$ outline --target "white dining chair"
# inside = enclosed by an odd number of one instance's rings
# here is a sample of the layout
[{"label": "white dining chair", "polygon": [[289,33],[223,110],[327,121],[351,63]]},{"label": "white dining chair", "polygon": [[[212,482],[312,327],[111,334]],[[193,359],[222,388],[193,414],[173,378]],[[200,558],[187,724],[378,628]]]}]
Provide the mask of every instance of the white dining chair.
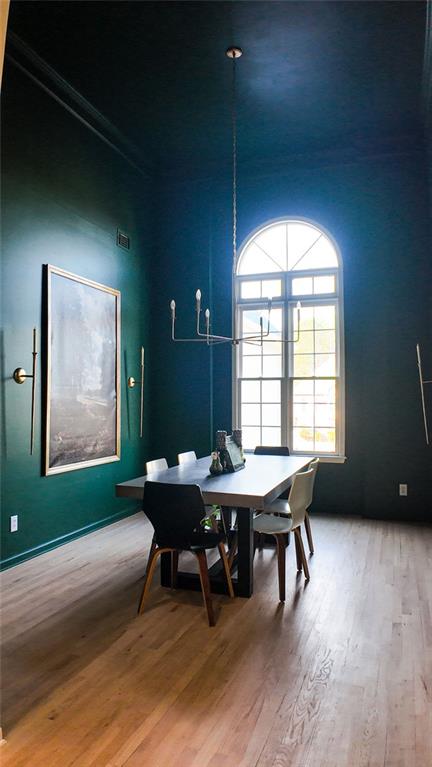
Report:
[{"label": "white dining chair", "polygon": [[[278,498],[266,505],[263,510],[266,514],[276,514],[280,516],[290,516],[291,512],[290,513],[289,501],[282,498]],[[304,523],[310,554],[314,554],[314,548],[310,522],[309,512],[307,507],[305,515]],[[313,470],[312,492],[309,506],[311,505],[313,498],[313,492],[319,461],[319,457],[315,457],[308,465],[308,469]]]},{"label": "white dining chair", "polygon": [[278,516],[264,512],[253,519],[253,527],[255,532],[273,535],[276,539],[278,560],[279,592],[279,598],[281,602],[285,601],[285,587],[286,533],[293,532],[294,536],[298,572],[303,569],[306,581],[310,580],[310,575],[301,534],[301,526],[304,522],[307,509],[310,505],[312,500],[314,477],[314,468],[296,474],[293,480],[288,500],[284,503],[288,505],[289,511],[289,516]]},{"label": "white dining chair", "polygon": [[178,464],[181,465],[188,463],[193,462],[197,460],[197,457],[195,451],[189,451],[178,454],[177,459],[178,457]]},{"label": "white dining chair", "polygon": [[[311,529],[309,513],[309,506],[306,511],[304,524],[309,548],[310,554],[314,554],[314,547]],[[312,493],[311,504],[313,497],[313,491],[319,464],[319,458],[317,457],[310,462],[308,469],[313,469],[314,473],[313,483],[312,488]]]},{"label": "white dining chair", "polygon": [[150,474],[158,471],[162,471],[168,469],[168,464],[165,458],[159,458],[161,459],[156,459],[146,462],[145,466],[146,474]]}]

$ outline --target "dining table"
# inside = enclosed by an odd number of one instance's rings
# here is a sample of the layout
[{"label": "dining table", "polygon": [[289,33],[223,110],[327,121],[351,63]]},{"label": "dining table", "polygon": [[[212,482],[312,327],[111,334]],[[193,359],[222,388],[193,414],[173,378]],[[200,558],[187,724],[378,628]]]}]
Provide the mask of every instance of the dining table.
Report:
[{"label": "dining table", "polygon": [[[221,507],[229,541],[235,534],[237,541],[237,552],[233,565],[233,584],[236,595],[242,597],[251,597],[253,593],[253,570],[254,548],[253,518],[256,511],[263,510],[265,506],[283,493],[290,485],[296,473],[306,468],[313,456],[284,456],[247,454],[244,468],[234,472],[217,475],[210,475],[211,455],[200,459],[125,481],[116,485],[116,497],[143,499],[144,483],[148,480],[164,483],[177,484],[194,484],[200,487],[204,502],[208,506],[217,505]],[[212,591],[216,593],[227,593],[226,581],[223,576],[222,564],[219,559],[209,570]],[[200,583],[198,573],[179,571],[176,582],[178,588],[200,590]],[[171,587],[171,554],[162,554],[161,559],[161,585]],[[235,532],[232,526],[233,513],[236,514]]]}]

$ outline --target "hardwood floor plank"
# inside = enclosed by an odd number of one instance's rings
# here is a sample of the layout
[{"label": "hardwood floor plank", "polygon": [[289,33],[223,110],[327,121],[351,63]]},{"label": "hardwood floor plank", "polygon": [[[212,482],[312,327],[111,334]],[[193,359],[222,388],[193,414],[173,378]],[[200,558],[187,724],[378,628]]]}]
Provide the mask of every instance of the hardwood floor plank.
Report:
[{"label": "hardwood floor plank", "polygon": [[432,620],[431,600],[432,528],[354,518],[313,516],[315,555],[309,561],[311,580],[307,585],[296,573],[294,545],[287,550],[285,604],[278,603],[276,552],[266,549],[255,554],[255,593],[251,600],[213,596],[217,625],[209,629],[200,593],[162,590],[156,574],[144,614],[135,616],[151,541],[151,528],[141,513],[2,573],[3,651],[3,726],[7,743],[1,749],[2,767],[201,767],[430,767],[432,748]]}]

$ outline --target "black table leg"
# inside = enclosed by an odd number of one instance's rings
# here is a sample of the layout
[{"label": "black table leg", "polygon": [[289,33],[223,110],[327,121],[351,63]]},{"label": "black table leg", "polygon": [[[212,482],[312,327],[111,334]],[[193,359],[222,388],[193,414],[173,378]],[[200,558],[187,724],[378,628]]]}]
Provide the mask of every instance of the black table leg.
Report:
[{"label": "black table leg", "polygon": [[238,539],[237,570],[238,575],[235,590],[237,595],[243,597],[250,597],[253,593],[253,568],[254,546],[253,521],[253,513],[251,509],[247,508],[237,508]]},{"label": "black table leg", "polygon": [[[234,589],[237,596],[244,597],[250,597],[253,593],[253,557],[254,553],[253,536],[253,511],[248,508],[237,508],[237,525],[238,547],[235,565],[237,569],[237,578],[233,578]],[[227,593],[226,579],[224,575],[221,561],[218,559],[214,565],[209,569],[212,591],[216,593]],[[177,579],[177,588],[200,590],[200,581],[197,573],[183,572],[178,572]],[[171,553],[161,555],[160,573],[162,586],[170,588],[172,584]]]},{"label": "black table leg", "polygon": [[232,523],[232,511],[231,507],[223,507],[225,506],[221,507],[221,511],[224,523],[224,528],[228,534],[229,530],[230,531]]}]

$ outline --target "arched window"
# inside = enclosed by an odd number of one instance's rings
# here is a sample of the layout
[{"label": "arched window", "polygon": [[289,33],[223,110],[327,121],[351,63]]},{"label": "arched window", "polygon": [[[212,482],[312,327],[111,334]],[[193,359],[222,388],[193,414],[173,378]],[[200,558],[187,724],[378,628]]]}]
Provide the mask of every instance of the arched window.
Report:
[{"label": "arched window", "polygon": [[336,246],[329,235],[316,225],[307,221],[284,219],[264,225],[249,236],[239,253],[235,278],[236,336],[245,338],[260,335],[260,317],[267,332],[268,300],[272,299],[269,333],[261,342],[240,342],[236,349],[235,370],[234,422],[242,429],[245,449],[252,449],[257,445],[288,445],[292,453],[331,456],[342,459],[344,452],[343,318],[342,291],[342,261]]}]

